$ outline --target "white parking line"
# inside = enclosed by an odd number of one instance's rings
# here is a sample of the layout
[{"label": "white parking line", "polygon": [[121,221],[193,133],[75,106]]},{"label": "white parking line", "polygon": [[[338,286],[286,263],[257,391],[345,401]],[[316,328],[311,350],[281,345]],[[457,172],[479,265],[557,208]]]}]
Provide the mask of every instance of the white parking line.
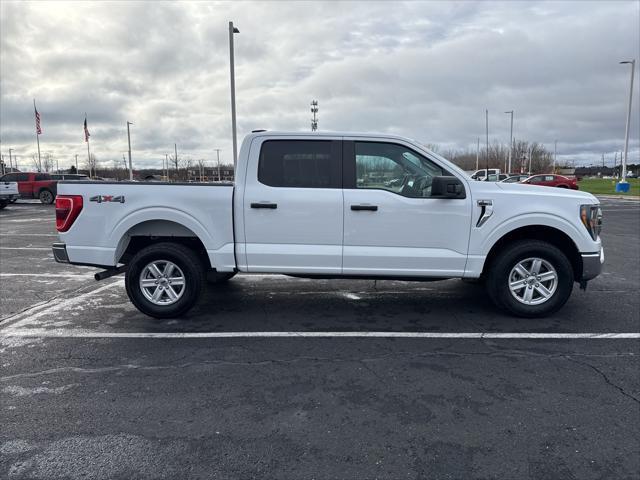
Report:
[{"label": "white parking line", "polygon": [[30,250],[47,251],[51,251],[51,247],[0,247],[0,250]]},{"label": "white parking line", "polygon": [[522,339],[543,340],[556,339],[560,340],[577,339],[591,340],[604,339],[640,339],[640,333],[636,332],[630,333],[500,333],[478,332],[443,333],[423,332],[389,332],[373,331],[353,332],[291,331],[277,332],[171,332],[162,333],[140,332],[98,332],[49,330],[43,329],[14,329],[0,332],[0,337],[74,338],[125,338],[136,339],[140,338],[157,339],[231,338],[404,338],[427,339]]},{"label": "white parking line", "polygon": [[0,278],[7,277],[28,277],[65,278],[82,278],[93,279],[95,275],[91,274],[61,274],[39,273],[0,273]]},{"label": "white parking line", "polygon": [[55,234],[51,234],[33,233],[27,233],[29,234],[21,233],[0,233],[0,237],[4,236],[8,237],[9,236],[39,236],[52,237],[56,237],[59,235]]}]

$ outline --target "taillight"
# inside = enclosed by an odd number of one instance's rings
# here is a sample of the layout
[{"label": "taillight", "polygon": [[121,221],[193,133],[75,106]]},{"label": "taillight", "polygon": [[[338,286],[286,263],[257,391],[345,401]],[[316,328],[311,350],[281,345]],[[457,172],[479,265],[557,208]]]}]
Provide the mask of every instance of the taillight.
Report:
[{"label": "taillight", "polygon": [[56,210],[56,228],[58,232],[64,232],[68,231],[80,213],[83,207],[83,197],[79,195],[58,195],[55,202]]}]

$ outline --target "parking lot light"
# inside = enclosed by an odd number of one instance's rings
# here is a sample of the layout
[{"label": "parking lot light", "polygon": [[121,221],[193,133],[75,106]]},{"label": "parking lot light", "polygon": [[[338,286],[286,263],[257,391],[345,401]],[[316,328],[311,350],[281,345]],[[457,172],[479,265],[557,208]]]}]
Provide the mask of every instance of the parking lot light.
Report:
[{"label": "parking lot light", "polygon": [[629,189],[629,185],[626,181],[626,169],[628,152],[629,132],[631,117],[632,99],[635,65],[635,59],[631,59],[633,60],[621,61],[620,64],[631,64],[631,75],[628,106],[625,133],[625,142],[624,155],[622,161],[622,166],[621,179],[616,187],[616,191],[627,192]]}]

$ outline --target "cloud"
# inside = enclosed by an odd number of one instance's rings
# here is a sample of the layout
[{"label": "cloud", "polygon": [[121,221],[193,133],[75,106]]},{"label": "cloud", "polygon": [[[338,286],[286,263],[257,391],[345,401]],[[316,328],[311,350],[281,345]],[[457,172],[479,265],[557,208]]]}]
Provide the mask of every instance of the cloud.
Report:
[{"label": "cloud", "polygon": [[[261,2],[257,3],[117,2],[5,2],[1,3],[0,48],[0,134],[3,152],[10,147],[25,161],[35,150],[32,99],[36,97],[43,124],[42,149],[50,152],[65,166],[86,155],[81,126],[87,112],[93,151],[105,165],[119,160],[127,148],[126,121],[131,120],[133,156],[136,166],[158,166],[177,142],[179,153],[214,164],[215,148],[222,148],[223,160],[231,160],[228,43],[227,23],[232,18],[242,33],[236,35],[236,69],[238,128],[240,136],[252,129],[309,130],[309,102],[316,98],[320,104],[320,129],[392,132],[451,148],[474,148],[477,136],[484,137],[484,109],[489,108],[491,140],[508,141],[509,117],[502,112],[515,109],[515,137],[552,145],[557,138],[559,159],[598,163],[604,153],[610,164],[623,146],[630,68],[618,65],[618,60],[640,57],[639,2]],[[640,161],[639,121],[640,77],[634,92],[630,161]]]}]

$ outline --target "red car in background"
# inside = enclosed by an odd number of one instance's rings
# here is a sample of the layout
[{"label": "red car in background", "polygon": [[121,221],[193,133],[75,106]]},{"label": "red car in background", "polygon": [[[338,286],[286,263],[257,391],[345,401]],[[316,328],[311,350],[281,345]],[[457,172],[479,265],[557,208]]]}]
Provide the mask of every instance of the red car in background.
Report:
[{"label": "red car in background", "polygon": [[579,189],[576,178],[571,178],[560,175],[548,174],[542,175],[534,175],[519,183],[527,184],[571,189],[575,190]]},{"label": "red car in background", "polygon": [[57,181],[51,178],[51,175],[47,173],[29,172],[12,172],[0,177],[0,182],[17,182],[20,196],[22,199],[29,198],[37,198],[44,204],[51,204],[55,199],[57,191]]}]

